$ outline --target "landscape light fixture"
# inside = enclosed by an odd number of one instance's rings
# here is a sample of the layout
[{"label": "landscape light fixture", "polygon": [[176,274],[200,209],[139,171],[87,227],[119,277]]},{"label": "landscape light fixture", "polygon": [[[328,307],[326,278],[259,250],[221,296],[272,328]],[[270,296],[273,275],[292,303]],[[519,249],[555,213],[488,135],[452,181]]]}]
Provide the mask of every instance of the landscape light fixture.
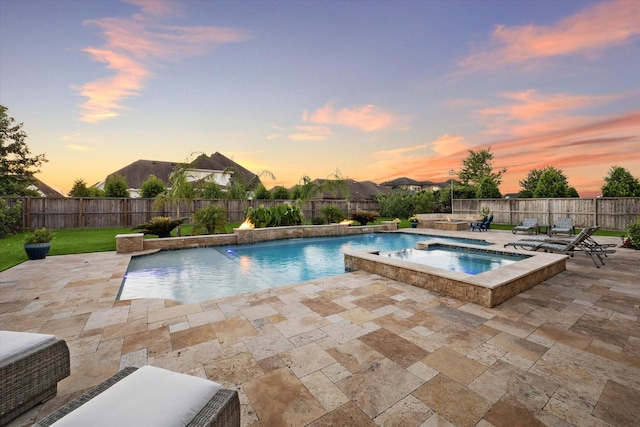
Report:
[{"label": "landscape light fixture", "polygon": [[454,169],[450,169],[449,172],[450,177],[451,175],[451,212],[453,215],[453,208],[454,192],[453,175],[454,177],[456,173]]}]

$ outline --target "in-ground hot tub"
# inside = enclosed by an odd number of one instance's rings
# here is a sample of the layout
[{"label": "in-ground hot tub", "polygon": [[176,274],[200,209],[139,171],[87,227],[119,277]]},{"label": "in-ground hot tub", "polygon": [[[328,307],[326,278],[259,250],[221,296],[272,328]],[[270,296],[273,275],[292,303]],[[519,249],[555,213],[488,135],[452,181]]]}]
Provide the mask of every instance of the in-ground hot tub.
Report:
[{"label": "in-ground hot tub", "polygon": [[[365,271],[437,292],[455,298],[489,307],[493,307],[565,270],[567,256],[549,253],[521,254],[499,249],[480,248],[468,245],[446,243],[438,240],[418,244],[418,248],[384,253],[367,251],[344,251],[345,269]],[[482,264],[489,265],[484,271],[476,271],[476,266]]]}]

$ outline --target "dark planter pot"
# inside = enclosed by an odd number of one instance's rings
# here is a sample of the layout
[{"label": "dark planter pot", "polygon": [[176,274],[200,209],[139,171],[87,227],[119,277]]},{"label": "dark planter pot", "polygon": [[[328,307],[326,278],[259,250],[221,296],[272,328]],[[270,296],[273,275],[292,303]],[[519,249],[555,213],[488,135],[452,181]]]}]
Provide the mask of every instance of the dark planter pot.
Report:
[{"label": "dark planter pot", "polygon": [[29,259],[33,260],[40,259],[44,259],[49,251],[51,243],[49,242],[45,243],[24,244],[24,248],[26,253]]},{"label": "dark planter pot", "polygon": [[412,228],[417,228],[418,224],[417,222],[411,222],[410,224]]}]

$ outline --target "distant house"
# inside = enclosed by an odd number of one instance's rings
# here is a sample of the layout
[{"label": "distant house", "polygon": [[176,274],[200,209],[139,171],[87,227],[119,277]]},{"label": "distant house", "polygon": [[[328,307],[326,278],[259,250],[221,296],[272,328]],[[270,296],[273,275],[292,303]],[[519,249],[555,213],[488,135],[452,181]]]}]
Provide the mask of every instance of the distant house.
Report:
[{"label": "distant house", "polygon": [[[344,195],[334,194],[336,193],[327,191],[317,197],[325,200],[330,199],[347,199],[353,201],[361,201],[376,200],[377,196],[381,194],[385,194],[390,190],[380,185],[376,184],[371,181],[361,181],[361,182],[349,179],[345,179],[346,191],[348,194]],[[324,179],[317,179],[313,181],[321,186],[326,180]]]},{"label": "distant house", "polygon": [[57,198],[62,198],[66,196],[46,184],[38,179],[34,178],[35,182],[27,187],[27,189],[35,191],[42,197]]},{"label": "distant house", "polygon": [[[223,190],[228,187],[232,176],[236,175],[246,183],[260,182],[259,177],[255,174],[222,154],[216,152],[210,156],[202,155],[191,162],[191,166],[188,170],[188,182],[195,182],[203,180],[215,181]],[[171,174],[178,163],[173,162],[150,160],[138,160],[108,175],[105,180],[97,183],[94,187],[104,190],[105,183],[111,176],[120,175],[125,177],[129,186],[130,197],[135,198],[140,197],[139,193],[142,185],[151,175],[155,175],[167,185]]]},{"label": "distant house", "polygon": [[430,181],[417,181],[410,178],[405,177],[401,177],[393,180],[382,183],[380,185],[390,190],[399,189],[403,189],[409,191],[415,192],[423,190],[427,190],[434,191],[442,189],[448,187],[450,184],[450,180],[442,183],[437,183]]}]

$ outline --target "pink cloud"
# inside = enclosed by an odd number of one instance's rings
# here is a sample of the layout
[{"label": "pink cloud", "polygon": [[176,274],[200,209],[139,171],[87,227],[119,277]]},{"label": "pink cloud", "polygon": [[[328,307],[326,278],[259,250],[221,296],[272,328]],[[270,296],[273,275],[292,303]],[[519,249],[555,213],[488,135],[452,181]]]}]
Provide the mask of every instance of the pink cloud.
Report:
[{"label": "pink cloud", "polygon": [[81,105],[82,110],[81,119],[86,122],[95,123],[118,116],[120,110],[124,109],[122,102],[125,98],[139,95],[144,88],[146,81],[161,61],[177,61],[185,58],[207,54],[215,46],[226,43],[238,42],[248,39],[248,34],[241,30],[212,27],[185,27],[163,24],[161,20],[183,15],[180,4],[167,1],[158,1],[128,0],[127,2],[141,7],[141,11],[128,18],[105,18],[89,20],[84,24],[99,28],[103,37],[106,41],[103,47],[88,47],[83,50],[94,60],[107,64],[107,68],[115,73],[111,76],[83,84],[79,89],[80,94],[88,99]]},{"label": "pink cloud", "polygon": [[505,93],[500,96],[509,102],[498,105],[487,107],[474,112],[474,116],[486,126],[482,134],[489,135],[504,135],[508,137],[518,137],[555,131],[571,127],[576,127],[593,119],[589,117],[576,115],[573,111],[603,105],[609,102],[623,98],[638,96],[634,91],[627,94],[575,96],[563,93],[553,94],[542,94],[532,88],[526,91]]},{"label": "pink cloud", "polygon": [[491,47],[462,59],[458,64],[464,69],[469,71],[493,69],[506,65],[524,65],[530,61],[559,56],[578,55],[589,58],[597,56],[606,49],[631,42],[640,35],[640,25],[638,25],[640,13],[640,2],[632,0],[619,0],[598,3],[562,20],[551,26],[538,26],[534,25],[509,27],[503,25],[496,28],[492,34]]},{"label": "pink cloud", "polygon": [[[581,195],[592,196],[599,194],[601,185],[611,166],[619,165],[628,169],[635,176],[640,176],[640,111],[632,111],[602,120],[589,120],[576,125],[569,125],[551,132],[540,132],[490,143],[480,146],[468,147],[463,138],[446,135],[436,140],[443,148],[431,156],[418,152],[384,158],[373,164],[372,170],[377,171],[376,183],[403,176],[407,176],[415,179],[442,182],[449,180],[448,170],[460,170],[463,160],[467,155],[467,149],[479,150],[491,147],[491,151],[494,155],[494,169],[507,168],[501,187],[503,193],[518,192],[520,188],[519,181],[525,178],[531,169],[540,169],[550,165],[562,169],[572,186],[576,187]],[[368,177],[373,175],[372,171],[367,171]],[[432,148],[437,146],[432,142]]]},{"label": "pink cloud", "polygon": [[325,106],[311,113],[305,111],[303,115],[303,121],[307,121],[315,123],[340,125],[361,130],[365,132],[375,132],[400,127],[404,123],[405,119],[387,112],[371,104],[351,109],[347,109],[335,110],[331,104],[326,104]]},{"label": "pink cloud", "polygon": [[295,126],[295,128],[303,132],[294,133],[288,136],[289,139],[297,141],[317,141],[326,140],[332,133],[330,129],[326,127],[322,126]]}]

